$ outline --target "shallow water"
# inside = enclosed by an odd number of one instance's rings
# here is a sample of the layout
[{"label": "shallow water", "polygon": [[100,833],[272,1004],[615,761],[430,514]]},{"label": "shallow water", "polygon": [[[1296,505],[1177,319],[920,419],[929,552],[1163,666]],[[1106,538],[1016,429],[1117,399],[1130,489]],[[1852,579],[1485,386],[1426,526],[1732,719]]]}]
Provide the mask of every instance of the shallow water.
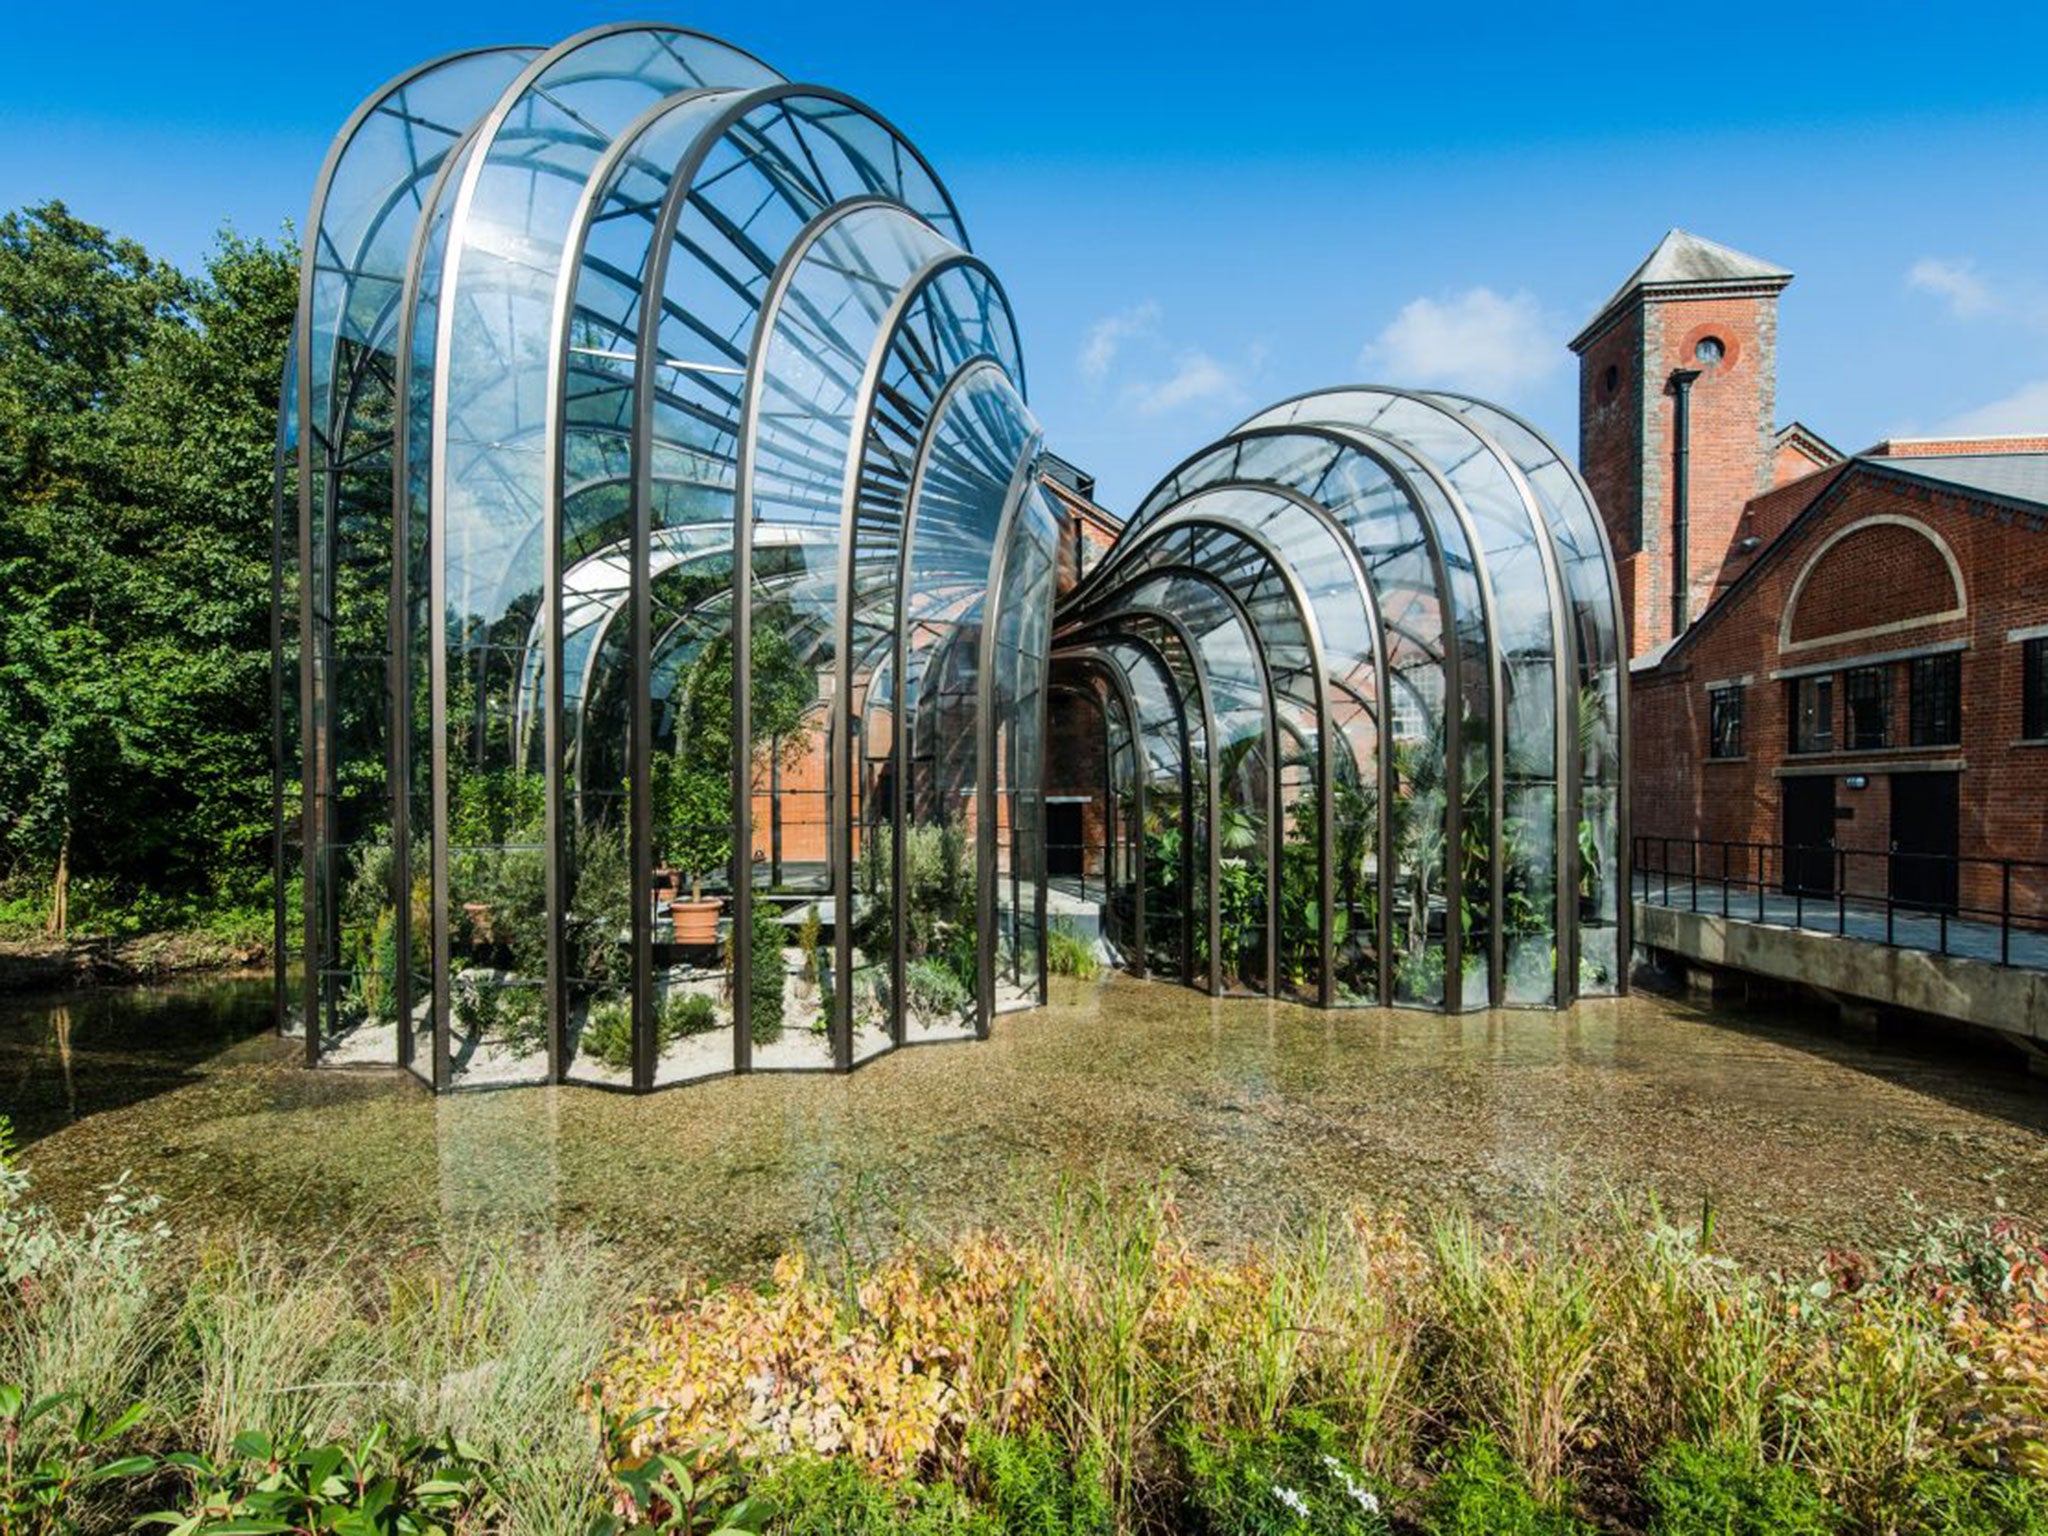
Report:
[{"label": "shallow water", "polygon": [[434,1098],[396,1070],[303,1070],[292,1046],[267,1035],[268,983],[258,980],[0,1001],[0,1110],[13,1118],[41,1199],[74,1210],[125,1168],[183,1225],[245,1219],[298,1244],[366,1228],[397,1243],[447,1228],[587,1230],[692,1273],[753,1273],[792,1241],[882,1243],[898,1234],[1030,1217],[1062,1175],[1169,1186],[1196,1231],[1217,1241],[1263,1233],[1301,1209],[1359,1200],[1459,1200],[1509,1220],[1648,1190],[1689,1216],[1711,1201],[1726,1246],[1758,1261],[1803,1262],[1828,1245],[1891,1242],[1925,1213],[2048,1212],[2048,1092],[2000,1058],[1845,1039],[1798,1015],[1749,1014],[1649,996],[1581,1005],[1569,1014],[1322,1013],[1117,978],[1099,986],[1058,983],[1054,1008],[999,1019],[993,1041],[903,1050],[848,1077],[752,1075],[634,1098],[583,1088],[532,1088]]}]

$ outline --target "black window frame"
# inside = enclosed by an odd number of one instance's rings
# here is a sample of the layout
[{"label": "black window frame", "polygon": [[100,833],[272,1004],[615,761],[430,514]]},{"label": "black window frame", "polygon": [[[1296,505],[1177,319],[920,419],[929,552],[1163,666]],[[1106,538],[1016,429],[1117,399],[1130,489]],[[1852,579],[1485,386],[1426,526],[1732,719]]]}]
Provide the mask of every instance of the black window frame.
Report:
[{"label": "black window frame", "polygon": [[1955,746],[1961,744],[1961,655],[1956,651],[1912,658],[1909,664],[1909,744],[1915,746]]},{"label": "black window frame", "polygon": [[2037,636],[2023,641],[2022,674],[2022,737],[2028,740],[2048,740],[2048,636]]},{"label": "black window frame", "polygon": [[1740,683],[1709,687],[1709,728],[1708,759],[1724,761],[1741,758],[1746,754],[1743,737],[1746,709],[1746,687]]},{"label": "black window frame", "polygon": [[[1834,675],[1824,673],[1807,675],[1787,680],[1787,750],[1789,755],[1811,755],[1832,752],[1835,748],[1834,721]],[[1804,729],[1809,719],[1813,724],[1813,730]],[[1809,694],[1813,701],[1813,708],[1808,707]]]},{"label": "black window frame", "polygon": [[[1850,751],[1882,750],[1892,745],[1892,669],[1885,665],[1866,665],[1846,669],[1842,674],[1844,745]],[[1874,708],[1874,730],[1864,711]]]}]

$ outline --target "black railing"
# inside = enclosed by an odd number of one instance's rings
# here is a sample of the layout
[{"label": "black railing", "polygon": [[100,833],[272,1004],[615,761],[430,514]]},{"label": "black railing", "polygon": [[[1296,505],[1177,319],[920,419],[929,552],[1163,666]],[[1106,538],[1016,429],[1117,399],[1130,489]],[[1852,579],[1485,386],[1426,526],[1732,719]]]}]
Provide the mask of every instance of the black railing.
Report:
[{"label": "black railing", "polygon": [[2048,862],[1817,845],[1711,840],[1644,835],[1633,839],[1632,887],[1638,901],[1777,926],[1816,929],[1883,945],[1959,955],[2007,966],[2048,970]]}]

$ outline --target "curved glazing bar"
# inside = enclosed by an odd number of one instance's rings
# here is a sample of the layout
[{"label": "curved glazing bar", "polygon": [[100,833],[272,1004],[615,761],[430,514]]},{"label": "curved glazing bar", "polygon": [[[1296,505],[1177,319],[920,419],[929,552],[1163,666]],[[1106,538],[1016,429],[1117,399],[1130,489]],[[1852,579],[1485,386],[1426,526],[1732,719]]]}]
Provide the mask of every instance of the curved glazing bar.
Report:
[{"label": "curved glazing bar", "polygon": [[1364,979],[1388,1000],[1458,1007],[1465,992],[1485,996],[1484,952],[1464,945],[1476,914],[1462,889],[1472,871],[1462,813],[1468,754],[1458,743],[1485,732],[1484,695],[1466,675],[1459,635],[1480,618],[1477,602],[1459,603],[1463,536],[1431,501],[1426,484],[1367,434],[1317,427],[1275,427],[1243,431],[1181,465],[1144,504],[1136,521],[1141,528],[1160,519],[1192,490],[1206,484],[1243,482],[1286,488],[1344,527],[1364,565],[1374,627],[1384,635],[1377,653],[1387,717],[1370,722],[1380,761],[1361,780],[1372,814],[1348,820],[1377,822],[1377,839],[1368,846],[1366,871],[1347,869],[1342,882],[1366,899],[1347,908],[1347,921],[1377,934],[1371,956],[1388,955],[1393,964]]},{"label": "curved glazing bar", "polygon": [[[854,600],[842,558],[857,532],[858,435],[865,436],[873,393],[862,382],[884,365],[900,297],[928,265],[958,251],[950,241],[900,204],[863,198],[838,205],[813,222],[783,260],[755,339],[740,446],[738,500],[747,534],[778,529],[825,535],[830,545],[797,544],[816,553],[774,574],[752,573],[741,581],[752,668],[788,647],[785,686],[765,688],[759,674],[734,696],[736,721],[760,705],[786,697],[792,721],[775,733],[791,750],[836,766],[850,761],[850,714],[842,687],[841,615]],[[786,827],[793,801],[800,812],[799,837],[817,845],[817,856],[799,869],[785,869],[783,887],[813,899],[789,911],[805,932],[829,922],[836,935],[830,971],[817,944],[799,943],[797,1001],[816,1010],[805,1036],[756,1040],[755,1065],[765,1067],[844,1067],[886,1040],[855,1041],[855,1017],[867,1032],[886,1038],[887,1001],[872,985],[881,955],[867,957],[868,992],[855,1000],[850,945],[855,913],[835,900],[842,888],[850,893],[851,815],[835,793],[850,774],[831,773],[805,805],[786,787],[774,797]],[[769,969],[749,979],[764,997],[783,984],[763,946]],[[734,774],[759,775],[751,753]]]},{"label": "curved glazing bar", "polygon": [[[994,949],[976,943],[976,935],[993,931],[994,837],[1001,738],[994,731],[991,608],[1005,588],[998,556],[1017,540],[1023,481],[1036,457],[1037,429],[1007,373],[992,359],[975,359],[954,374],[936,400],[912,463],[900,553],[894,668],[901,700],[893,757],[896,880],[891,965],[902,976],[903,1038],[908,1043],[986,1033],[995,975],[1019,973],[1021,962],[983,964]],[[1008,647],[1012,659],[1022,654],[1022,636]]]},{"label": "curved glazing bar", "polygon": [[[894,832],[898,778],[892,771],[895,739],[905,717],[892,665],[903,597],[902,582],[912,480],[942,392],[972,364],[992,365],[1021,388],[1020,350],[1008,301],[992,274],[975,258],[956,250],[929,260],[906,280],[886,315],[857,391],[856,453],[848,456],[839,533],[839,634],[834,690],[839,710],[830,765],[835,859],[834,910],[853,914],[835,929],[834,964],[852,983],[836,993],[858,1060],[901,1042],[903,1017],[888,1001],[901,994],[904,957],[896,941],[895,892],[904,875]],[[988,566],[926,575],[962,599],[988,580]],[[1050,609],[1050,590],[1032,598]]]},{"label": "curved glazing bar", "polygon": [[[658,201],[634,355],[634,408],[630,458],[650,543],[675,530],[715,521],[737,536],[733,504],[744,390],[762,311],[782,265],[814,219],[852,200],[897,202],[939,231],[962,234],[951,200],[922,158],[881,119],[847,97],[813,87],[777,86],[735,95],[704,125]],[[813,530],[754,530],[744,549],[730,541],[723,572],[706,563],[695,582],[651,582],[644,636],[633,648],[651,685],[633,689],[634,782],[651,785],[645,826],[636,817],[634,866],[643,884],[664,884],[678,898],[685,877],[693,895],[731,891],[735,930],[752,931],[751,883],[728,879],[736,860],[764,871],[769,887],[784,886],[789,867],[821,862],[820,777],[810,772],[795,707],[798,663],[778,636],[756,667],[774,710],[759,717],[741,700],[768,782],[728,811],[713,786],[732,778],[730,730],[694,730],[718,674],[731,686],[736,650],[752,641],[733,632],[735,583],[759,561],[779,579],[830,557]],[[679,1080],[672,1056],[718,1051],[718,1039],[681,1039],[651,1021],[681,992],[715,989],[733,1004],[716,1003],[719,1032],[730,1030],[753,953],[743,949],[731,983],[679,945],[654,945],[643,936],[636,947],[636,993],[643,1056],[654,1056],[652,1083]],[[754,1031],[733,1034],[725,1058],[738,1067],[750,1065]],[[760,1034],[776,1031],[774,1002],[763,995]],[[814,960],[801,986],[820,991]]]},{"label": "curved glazing bar", "polygon": [[1143,536],[1104,563],[1119,580],[1166,557],[1182,543],[1168,535],[1185,526],[1212,530],[1203,542],[1187,541],[1186,550],[1241,595],[1260,635],[1288,749],[1282,763],[1277,929],[1280,979],[1286,991],[1312,990],[1318,1001],[1377,1001],[1379,939],[1365,885],[1373,878],[1379,779],[1376,741],[1379,689],[1377,601],[1356,548],[1325,510],[1284,486],[1219,481],[1193,492],[1148,524]]}]

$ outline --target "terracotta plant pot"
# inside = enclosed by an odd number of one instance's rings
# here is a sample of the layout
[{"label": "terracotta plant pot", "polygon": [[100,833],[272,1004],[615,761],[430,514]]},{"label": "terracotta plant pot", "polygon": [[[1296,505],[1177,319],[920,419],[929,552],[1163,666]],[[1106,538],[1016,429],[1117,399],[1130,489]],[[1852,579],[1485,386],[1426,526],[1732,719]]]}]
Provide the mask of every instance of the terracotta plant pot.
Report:
[{"label": "terracotta plant pot", "polygon": [[488,903],[478,902],[463,903],[462,910],[467,922],[471,941],[477,943],[491,943],[495,938],[492,910]]},{"label": "terracotta plant pot", "polygon": [[723,902],[715,899],[685,900],[679,899],[671,902],[669,909],[675,942],[682,945],[703,946],[716,944],[718,937],[718,924]]}]

